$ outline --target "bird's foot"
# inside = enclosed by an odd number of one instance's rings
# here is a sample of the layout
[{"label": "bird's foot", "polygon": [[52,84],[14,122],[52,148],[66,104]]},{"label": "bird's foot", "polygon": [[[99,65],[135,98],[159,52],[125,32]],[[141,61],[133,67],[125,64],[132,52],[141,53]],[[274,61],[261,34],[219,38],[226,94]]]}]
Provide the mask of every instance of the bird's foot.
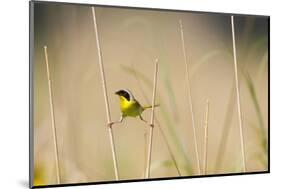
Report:
[{"label": "bird's foot", "polygon": [[122,123],[122,122],[124,118],[122,115],[118,121],[115,121],[108,123],[108,126],[112,127],[115,123],[116,124]]}]

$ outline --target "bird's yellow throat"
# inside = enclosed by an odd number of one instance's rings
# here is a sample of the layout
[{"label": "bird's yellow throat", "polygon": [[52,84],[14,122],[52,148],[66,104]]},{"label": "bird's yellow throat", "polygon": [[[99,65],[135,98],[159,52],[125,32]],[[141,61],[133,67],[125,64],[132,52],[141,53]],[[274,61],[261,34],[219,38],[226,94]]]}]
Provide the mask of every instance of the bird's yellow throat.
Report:
[{"label": "bird's yellow throat", "polygon": [[[135,117],[141,115],[142,112],[147,109],[152,108],[152,106],[151,105],[147,106],[141,106],[137,101],[133,100],[128,101],[125,97],[121,96],[119,96],[120,98],[120,107],[122,112],[124,116],[130,116]],[[160,105],[158,104],[154,106],[156,107]]]},{"label": "bird's yellow throat", "polygon": [[133,100],[128,101],[125,97],[121,96],[120,97],[120,106],[123,116],[129,116],[134,117],[138,116],[143,112],[144,108],[137,102]]}]

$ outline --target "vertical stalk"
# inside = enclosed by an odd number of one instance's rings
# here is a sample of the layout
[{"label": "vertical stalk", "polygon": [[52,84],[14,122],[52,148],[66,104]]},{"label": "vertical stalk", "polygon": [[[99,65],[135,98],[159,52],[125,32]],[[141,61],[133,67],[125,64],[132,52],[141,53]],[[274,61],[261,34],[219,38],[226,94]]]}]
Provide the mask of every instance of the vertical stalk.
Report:
[{"label": "vertical stalk", "polygon": [[195,148],[196,157],[198,173],[201,174],[200,162],[198,149],[197,136],[196,132],[195,121],[193,109],[192,99],[190,83],[189,76],[188,66],[186,52],[184,38],[184,34],[182,22],[183,21],[179,20],[180,29],[181,33],[181,39],[183,52],[185,65],[186,73],[186,78],[188,94],[188,102],[190,107],[192,123],[193,134],[194,138]]},{"label": "vertical stalk", "polygon": [[207,162],[208,156],[207,158],[208,152],[208,128],[209,112],[209,100],[207,100],[206,105],[205,123],[204,128],[204,155],[203,168],[203,172],[206,176],[207,172],[207,166],[208,168]]},{"label": "vertical stalk", "polygon": [[111,120],[111,117],[109,105],[107,91],[106,79],[104,69],[102,54],[102,51],[101,51],[99,38],[97,26],[95,11],[95,9],[96,8],[92,7],[92,11],[94,27],[95,32],[96,42],[98,52],[98,56],[100,69],[101,78],[102,82],[103,90],[105,104],[107,119],[108,132],[111,146],[112,155],[114,167],[115,176],[116,180],[119,180],[119,173],[116,155],[115,144],[114,139],[112,126],[113,124]]},{"label": "vertical stalk", "polygon": [[144,167],[143,178],[146,178],[146,174],[147,160],[147,131],[145,131],[144,137],[145,141],[144,144],[145,142],[144,147],[145,145],[144,150]]},{"label": "vertical stalk", "polygon": [[234,18],[235,17],[231,16],[231,23],[232,33],[233,51],[234,64],[235,80],[236,89],[237,105],[238,115],[239,123],[240,141],[243,165],[243,170],[245,173],[246,169],[245,155],[245,151],[244,146],[245,146],[244,141],[244,136],[242,120],[241,104],[240,97],[239,83],[238,74],[237,62],[236,49],[235,35]]},{"label": "vertical stalk", "polygon": [[53,140],[55,157],[55,161],[56,173],[57,183],[59,184],[61,183],[61,179],[59,161],[59,155],[57,141],[56,120],[55,122],[54,110],[53,99],[52,86],[50,74],[49,68],[48,55],[47,46],[44,46],[44,50],[45,58],[46,68],[48,83],[49,101],[51,117],[52,129]]},{"label": "vertical stalk", "polygon": [[146,177],[147,178],[151,177],[150,176],[150,170],[151,160],[152,144],[153,138],[154,120],[154,114],[155,104],[156,88],[157,84],[158,66],[158,59],[156,59],[155,62],[154,83],[153,91],[152,102],[152,108],[151,113],[150,126],[149,143],[148,149],[147,160]]},{"label": "vertical stalk", "polygon": [[[163,137],[165,143],[167,147],[168,151],[175,166],[177,172],[179,176],[182,176],[180,171],[179,166],[176,160],[175,155],[174,155],[170,145],[166,136],[158,119],[156,118],[158,117],[155,117],[156,125],[158,125],[160,130],[160,132]],[[133,64],[131,64],[131,65],[133,72],[135,78],[138,84],[138,86],[144,97],[147,103],[149,102],[149,100],[143,89],[141,85],[141,83],[138,77],[135,69]],[[145,168],[146,166],[146,161],[145,163]],[[146,158],[146,153],[145,156]],[[144,175],[145,177],[145,172]],[[145,145],[146,147],[146,144]]]}]

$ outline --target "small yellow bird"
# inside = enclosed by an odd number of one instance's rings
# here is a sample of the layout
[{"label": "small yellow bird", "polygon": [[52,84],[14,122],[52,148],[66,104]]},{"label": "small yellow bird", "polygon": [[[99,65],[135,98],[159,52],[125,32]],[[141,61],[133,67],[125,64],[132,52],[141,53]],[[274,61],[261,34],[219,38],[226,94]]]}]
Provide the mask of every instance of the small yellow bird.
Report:
[{"label": "small yellow bird", "polygon": [[[114,93],[119,96],[120,100],[120,107],[122,114],[120,120],[116,122],[119,123],[121,123],[125,117],[135,117],[139,116],[139,117],[142,121],[146,122],[148,122],[144,120],[141,115],[144,110],[152,108],[152,106],[143,106],[136,100],[131,92],[127,89],[123,89],[116,92]],[[159,104],[158,104],[153,107],[155,107],[159,106]]]}]

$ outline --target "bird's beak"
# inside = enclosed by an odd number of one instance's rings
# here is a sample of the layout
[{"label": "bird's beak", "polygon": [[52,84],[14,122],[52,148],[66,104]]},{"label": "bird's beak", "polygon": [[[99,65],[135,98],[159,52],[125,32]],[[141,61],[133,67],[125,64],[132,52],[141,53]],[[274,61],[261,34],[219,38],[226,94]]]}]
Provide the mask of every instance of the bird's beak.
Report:
[{"label": "bird's beak", "polygon": [[119,91],[116,91],[115,94],[119,96]]}]

